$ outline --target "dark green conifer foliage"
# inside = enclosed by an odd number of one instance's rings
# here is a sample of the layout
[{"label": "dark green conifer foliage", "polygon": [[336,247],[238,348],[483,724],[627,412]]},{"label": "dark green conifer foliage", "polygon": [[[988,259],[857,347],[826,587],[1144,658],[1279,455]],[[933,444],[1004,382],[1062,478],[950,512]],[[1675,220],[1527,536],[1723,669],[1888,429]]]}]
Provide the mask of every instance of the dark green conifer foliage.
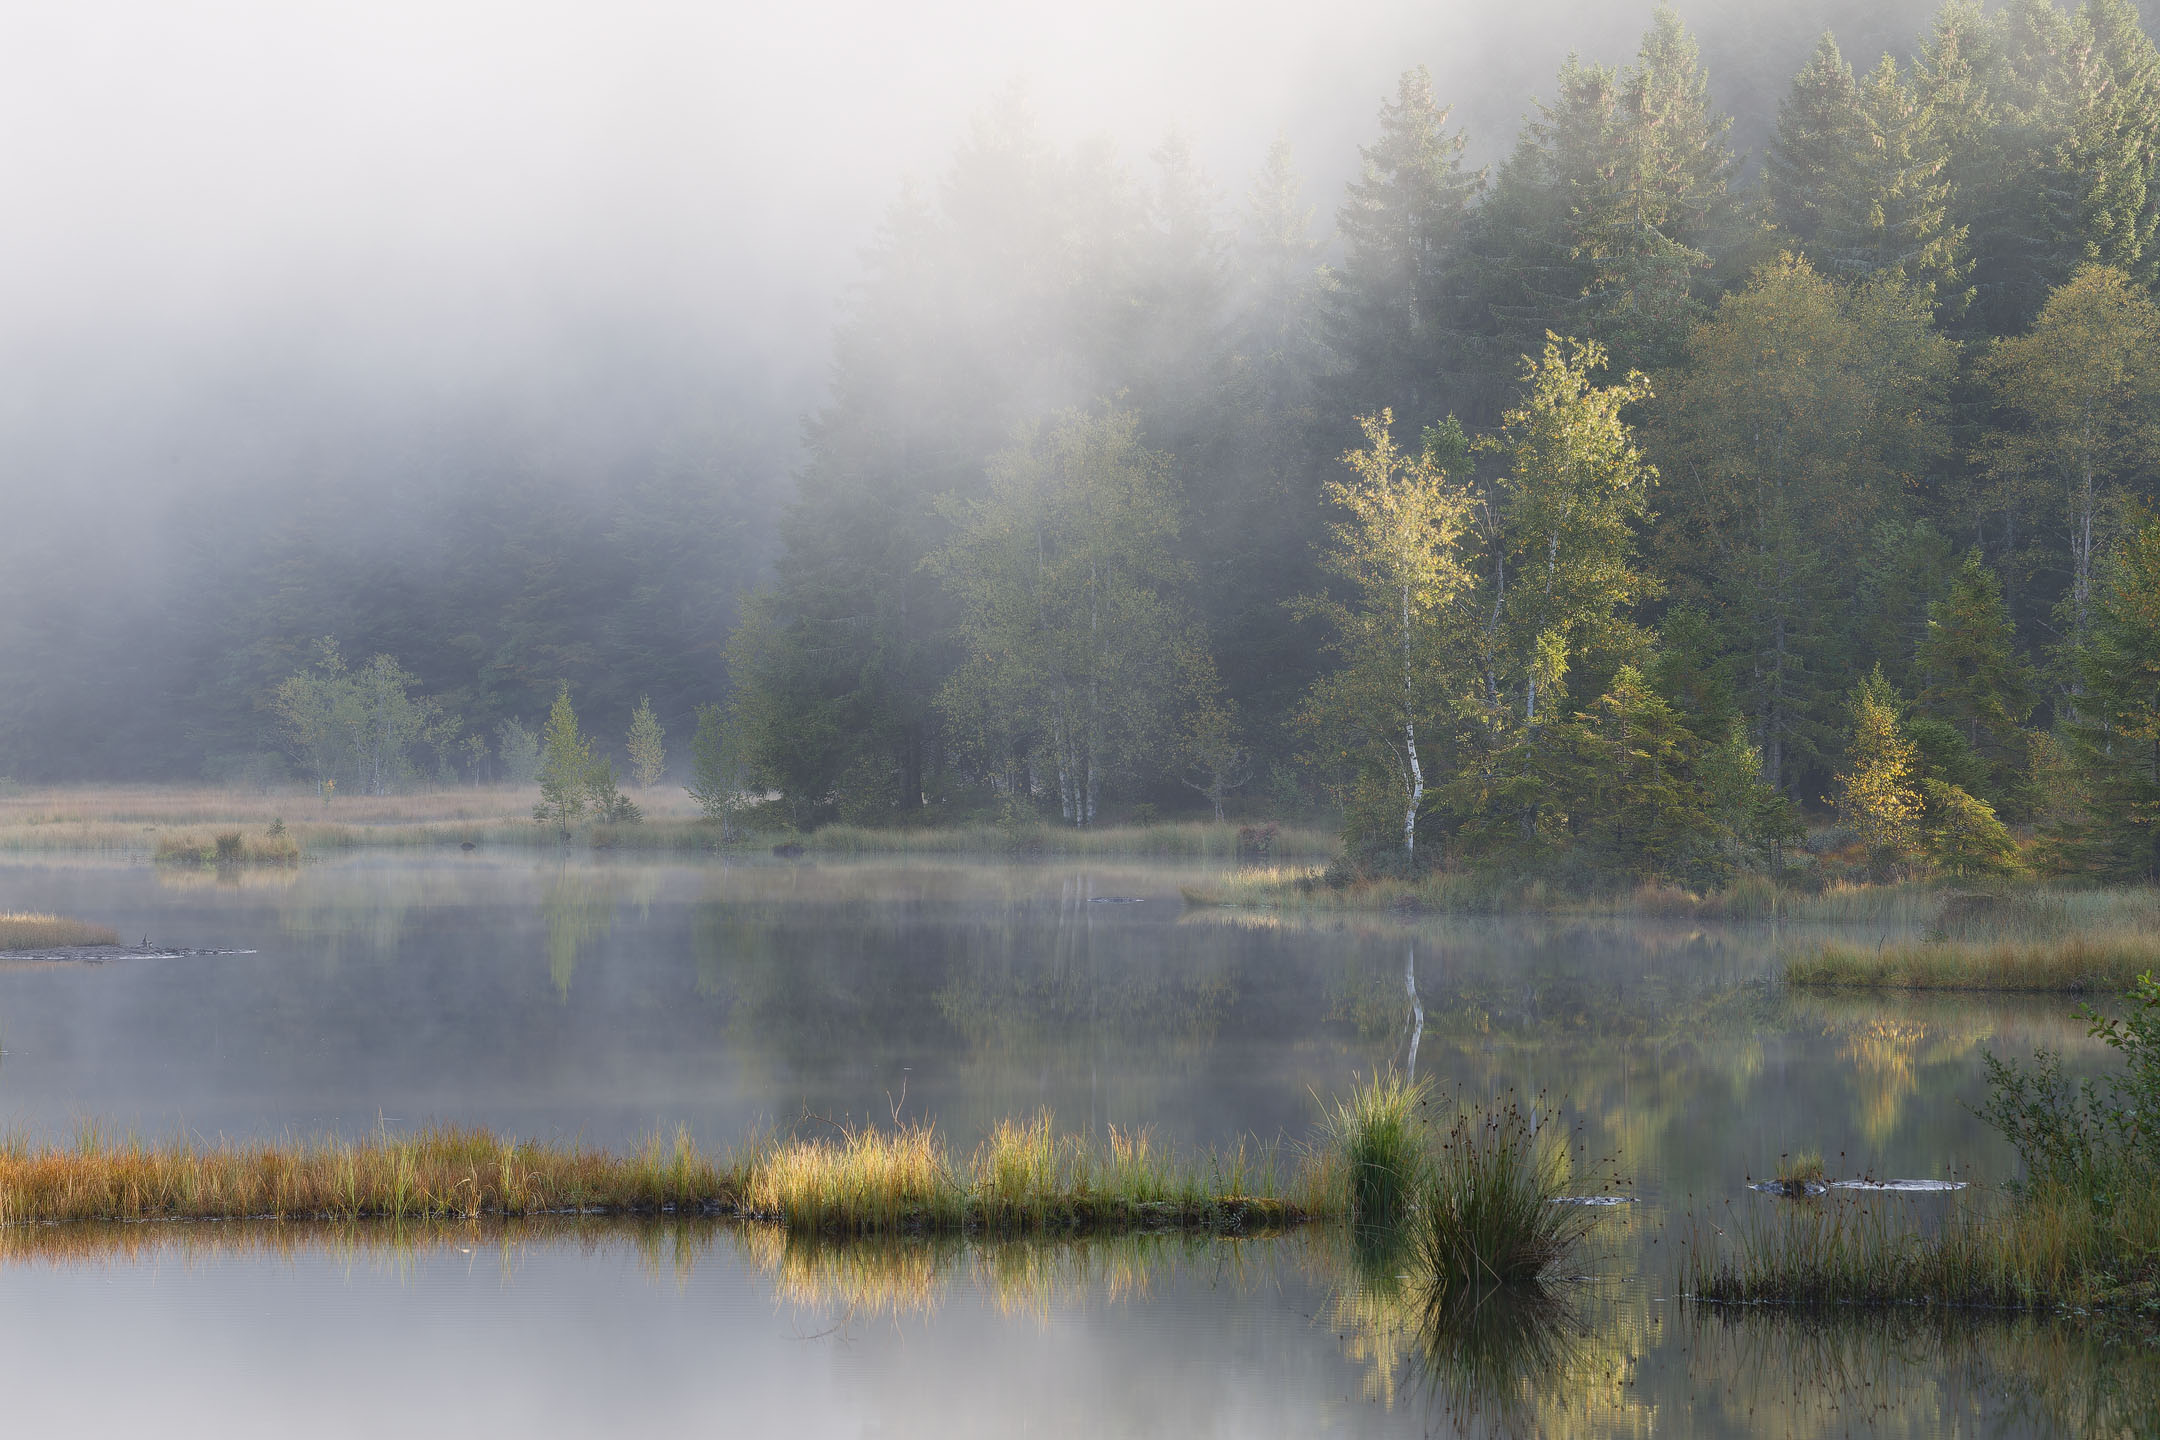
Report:
[{"label": "dark green conifer foliage", "polygon": [[1495,200],[1478,225],[1479,293],[1497,351],[1530,352],[1547,330],[1598,340],[1620,368],[1666,364],[1677,356],[1710,288],[1714,260],[1735,238],[1738,215],[1729,189],[1737,165],[1724,140],[1730,122],[1710,111],[1707,80],[1695,42],[1669,7],[1660,7],[1633,64],[1621,73],[1568,58],[1551,102],[1542,102],[1495,184]]},{"label": "dark green conifer foliage", "polygon": [[1351,185],[1336,222],[1344,244],[1344,264],[1330,276],[1327,338],[1345,368],[1335,390],[1342,416],[1390,409],[1413,435],[1454,409],[1451,378],[1463,371],[1458,269],[1464,224],[1485,176],[1463,169],[1464,134],[1449,129],[1450,110],[1435,97],[1430,73],[1423,66],[1402,74],[1395,99],[1382,103],[1379,138],[1362,149],[1362,174]]},{"label": "dark green conifer foliage", "polygon": [[1855,202],[1856,164],[1862,140],[1857,84],[1832,35],[1826,31],[1808,62],[1795,77],[1779,110],[1777,126],[1764,160],[1763,184],[1777,226],[1813,259],[1821,261],[1814,248],[1826,230],[1834,235],[1847,225]]},{"label": "dark green conifer foliage", "polygon": [[1927,628],[1917,656],[1921,685],[1918,701],[1921,712],[1954,725],[1981,765],[1994,794],[2024,763],[2023,726],[2038,700],[2032,669],[2019,652],[2015,630],[2003,598],[2000,580],[1974,549],[1952,576],[1947,594],[1929,607]]},{"label": "dark green conifer foliage", "polygon": [[2072,867],[2100,878],[2149,882],[2160,878],[2160,522],[2153,522],[2127,537],[2102,567],[2089,628],[2073,659],[2081,687],[2067,730],[2081,787],[2082,812],[2058,837],[2061,853]]}]

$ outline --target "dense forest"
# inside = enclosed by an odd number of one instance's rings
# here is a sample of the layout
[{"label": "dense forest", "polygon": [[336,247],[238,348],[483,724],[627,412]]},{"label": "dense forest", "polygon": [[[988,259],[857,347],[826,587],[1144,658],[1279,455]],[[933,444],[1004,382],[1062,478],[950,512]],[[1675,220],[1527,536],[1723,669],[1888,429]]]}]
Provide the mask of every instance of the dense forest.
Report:
[{"label": "dense forest", "polygon": [[[352,658],[389,654],[463,731],[412,767],[480,779],[506,720],[535,726],[564,683],[606,736],[649,694],[680,738],[705,703],[703,763],[792,823],[911,824],[1018,811],[1084,824],[1153,813],[1342,810],[1355,851],[1377,866],[1452,857],[1525,868],[1702,876],[1765,863],[1830,813],[1883,857],[1927,849],[1958,872],[2006,863],[2009,825],[2042,834],[2059,863],[2132,876],[2160,866],[2160,533],[2151,511],[2160,440],[2160,55],[2130,0],[2019,0],[1991,11],[1956,0],[1929,15],[1876,6],[1867,39],[1897,53],[1848,57],[1827,32],[1745,122],[1761,153],[1740,152],[1701,45],[1667,8],[1617,68],[1568,58],[1505,150],[1467,135],[1420,67],[1381,106],[1342,194],[1313,196],[1286,141],[1237,195],[1225,195],[1174,135],[1137,165],[1101,146],[1051,144],[1016,94],[989,109],[935,182],[907,189],[871,246],[833,343],[828,395],[806,421],[793,498],[776,517],[713,476],[723,454],[656,457],[602,492],[523,477],[442,503],[433,545],[386,575],[340,569],[381,496],[355,485],[332,513],[294,514],[261,538],[246,596],[203,610],[183,754],[259,771],[302,761],[273,696],[329,636]],[[18,774],[54,773],[52,683],[11,685],[3,716]],[[8,658],[22,674],[64,671],[65,635]]]}]

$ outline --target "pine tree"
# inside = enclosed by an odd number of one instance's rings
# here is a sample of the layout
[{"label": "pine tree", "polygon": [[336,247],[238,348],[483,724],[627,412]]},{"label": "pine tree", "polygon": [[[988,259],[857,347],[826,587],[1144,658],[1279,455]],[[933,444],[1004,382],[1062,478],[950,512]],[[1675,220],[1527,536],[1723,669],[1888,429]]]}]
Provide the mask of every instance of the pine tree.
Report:
[{"label": "pine tree", "polygon": [[633,713],[626,746],[631,761],[635,783],[648,789],[656,784],[664,770],[666,758],[663,730],[650,705],[649,697],[641,695],[638,706]]},{"label": "pine tree", "polygon": [[1587,841],[1600,867],[1642,877],[1682,875],[1713,842],[1708,799],[1695,775],[1697,740],[1670,705],[1650,688],[1635,665],[1623,665],[1584,717],[1580,756],[1588,763],[1575,828]]},{"label": "pine tree", "polygon": [[1923,807],[1915,782],[1916,750],[1901,728],[1899,699],[1878,667],[1851,692],[1848,708],[1850,728],[1845,770],[1836,777],[1836,801],[1840,822],[1856,835],[1869,852],[1871,863],[1879,870],[1900,864],[1915,850]]},{"label": "pine tree", "polygon": [[699,707],[691,746],[692,776],[686,792],[699,804],[707,820],[719,823],[724,841],[734,841],[740,834],[740,816],[750,803],[751,781],[739,729],[723,706],[708,704]]},{"label": "pine tree", "polygon": [[2006,783],[2023,764],[2022,726],[2038,701],[2030,667],[2018,652],[2015,629],[2003,599],[2001,582],[1975,548],[1952,577],[1947,594],[1929,607],[1927,628],[1919,648],[1916,667],[1922,679],[1918,702],[1922,711],[1956,725],[1972,752],[1983,760],[1996,783]]}]

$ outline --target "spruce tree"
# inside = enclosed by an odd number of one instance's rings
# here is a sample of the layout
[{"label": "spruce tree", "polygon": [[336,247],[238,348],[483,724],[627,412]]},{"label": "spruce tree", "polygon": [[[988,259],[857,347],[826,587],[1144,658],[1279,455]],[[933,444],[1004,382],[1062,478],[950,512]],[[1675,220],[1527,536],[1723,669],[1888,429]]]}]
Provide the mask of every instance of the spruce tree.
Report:
[{"label": "spruce tree", "polygon": [[2074,868],[2103,879],[2149,882],[2160,878],[2160,520],[2130,534],[2102,566],[2089,625],[2072,656],[2081,688],[2067,730],[2084,809],[2058,836],[2059,851]]},{"label": "spruce tree", "polygon": [[1819,262],[1813,248],[1825,231],[1835,235],[1850,226],[1857,180],[1855,170],[1863,135],[1856,82],[1831,33],[1825,31],[1808,63],[1796,75],[1780,107],[1775,131],[1764,161],[1763,184],[1777,226]]},{"label": "spruce tree", "polygon": [[1465,219],[1484,182],[1483,173],[1463,169],[1464,134],[1449,129],[1450,111],[1436,99],[1429,70],[1420,67],[1402,74],[1395,99],[1382,103],[1379,138],[1361,150],[1362,169],[1336,219],[1346,249],[1341,269],[1331,275],[1327,338],[1346,368],[1338,386],[1345,413],[1373,413],[1388,408],[1414,433],[1441,419],[1451,407],[1450,379],[1463,368],[1458,297],[1460,249]]},{"label": "spruce tree", "polygon": [[2003,599],[2001,582],[1976,549],[1968,553],[1942,599],[1931,605],[1916,663],[1923,682],[1917,703],[1924,712],[1953,724],[1998,783],[2006,783],[2023,763],[2022,726],[2037,702],[2030,666],[2018,652],[2015,628]]}]

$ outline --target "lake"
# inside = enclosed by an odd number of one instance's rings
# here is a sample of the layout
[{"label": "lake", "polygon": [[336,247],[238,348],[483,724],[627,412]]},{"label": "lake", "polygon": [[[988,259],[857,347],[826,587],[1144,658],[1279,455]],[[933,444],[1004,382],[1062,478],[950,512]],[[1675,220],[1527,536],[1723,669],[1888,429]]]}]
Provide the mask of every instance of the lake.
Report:
[{"label": "lake", "polygon": [[0,1345],[22,1421],[98,1434],[135,1422],[200,1434],[379,1434],[416,1425],[535,1435],[704,1430],[847,1434],[2005,1433],[2103,1433],[2160,1395],[2150,1362],[2100,1350],[2061,1322],[1884,1316],[1831,1324],[1681,1305],[1671,1277],[1690,1225],[1746,1223],[1781,1202],[1746,1190],[1788,1151],[1819,1150],[1833,1176],[2003,1180],[2014,1157],[1966,1108],[1985,1093],[1983,1055],[2058,1048],[2086,1071],[2102,1063],[2069,1002],[2042,998],[1792,996],[1773,982],[1780,936],[1770,927],[1566,919],[1297,921],[1184,906],[1177,886],[1203,873],[1168,863],[665,862],[478,854],[355,854],[293,871],[181,872],[96,860],[0,864],[0,908],[54,909],[169,946],[255,952],[0,970],[0,1124],[34,1134],[301,1135],[443,1121],[619,1147],[684,1127],[718,1150],[770,1129],[931,1119],[963,1146],[1000,1118],[1050,1108],[1062,1129],[1145,1128],[1181,1151],[1308,1142],[1323,1099],[1391,1063],[1467,1095],[1542,1094],[1630,1183],[1552,1316],[1496,1317],[1443,1353],[1421,1351],[1389,1267],[1330,1231],[1251,1240],[1136,1239],[1075,1244],[808,1245],[744,1226],[550,1222],[392,1232],[242,1225],[0,1229]]}]

